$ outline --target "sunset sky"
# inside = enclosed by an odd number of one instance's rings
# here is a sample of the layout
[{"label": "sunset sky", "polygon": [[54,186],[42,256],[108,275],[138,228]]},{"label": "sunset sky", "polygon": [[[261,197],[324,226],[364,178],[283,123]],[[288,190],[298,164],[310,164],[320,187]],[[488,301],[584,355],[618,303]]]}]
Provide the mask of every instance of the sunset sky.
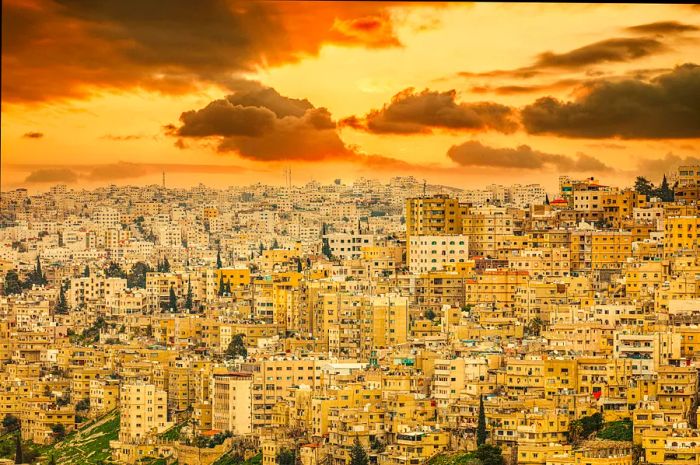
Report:
[{"label": "sunset sky", "polygon": [[283,184],[283,170],[290,166],[294,183],[403,175],[464,188],[480,188],[492,182],[505,184],[538,182],[554,189],[558,175],[596,176],[611,184],[629,184],[640,173],[656,182],[680,163],[700,163],[700,8],[689,5],[525,4],[489,3],[461,4],[412,3],[167,1],[121,0],[3,0],[2,42],[2,189],[44,190],[57,182],[87,188],[109,184],[158,184],[165,170],[170,186],[190,186],[201,182],[216,187],[257,182]]}]

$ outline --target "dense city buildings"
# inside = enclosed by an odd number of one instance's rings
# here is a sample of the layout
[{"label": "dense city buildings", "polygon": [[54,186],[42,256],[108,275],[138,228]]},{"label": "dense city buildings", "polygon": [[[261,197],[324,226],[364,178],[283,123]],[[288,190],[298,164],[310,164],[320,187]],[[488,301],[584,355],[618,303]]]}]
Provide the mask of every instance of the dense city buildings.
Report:
[{"label": "dense city buildings", "polygon": [[[102,449],[111,462],[135,464],[156,461],[201,464],[260,456],[261,463],[282,464],[287,453],[301,465],[349,464],[360,446],[376,464],[421,465],[443,455],[494,452],[507,463],[554,465],[572,464],[695,463],[700,457],[698,375],[700,343],[699,218],[696,203],[601,184],[598,180],[561,178],[559,192],[547,193],[541,186],[491,186],[480,192],[424,184],[411,177],[398,177],[385,184],[364,178],[352,183],[279,187],[257,184],[224,189],[109,186],[89,191],[57,186],[42,194],[16,190],[2,194],[4,221],[0,234],[0,362],[0,411],[7,431],[17,424],[26,447],[52,447],[103,426],[108,437]],[[698,167],[680,167],[679,188],[695,185]]]}]

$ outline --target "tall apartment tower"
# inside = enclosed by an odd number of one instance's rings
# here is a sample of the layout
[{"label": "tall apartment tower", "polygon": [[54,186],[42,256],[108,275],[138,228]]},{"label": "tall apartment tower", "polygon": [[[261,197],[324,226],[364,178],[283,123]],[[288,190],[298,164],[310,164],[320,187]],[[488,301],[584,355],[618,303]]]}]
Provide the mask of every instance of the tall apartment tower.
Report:
[{"label": "tall apartment tower", "polygon": [[445,194],[437,194],[429,197],[410,198],[406,200],[406,236],[407,260],[410,264],[410,247],[411,237],[422,235],[460,235],[463,231],[463,218],[467,216],[468,206]]}]

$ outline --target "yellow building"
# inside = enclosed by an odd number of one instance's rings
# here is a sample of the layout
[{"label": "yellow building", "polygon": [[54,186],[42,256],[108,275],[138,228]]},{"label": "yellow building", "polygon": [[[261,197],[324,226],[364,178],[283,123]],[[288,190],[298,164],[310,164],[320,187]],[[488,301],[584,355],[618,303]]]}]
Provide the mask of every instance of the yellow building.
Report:
[{"label": "yellow building", "polygon": [[463,220],[463,234],[468,237],[469,245],[469,252],[470,256],[478,256],[492,258],[496,258],[500,250],[506,248],[512,248],[514,219],[512,215],[508,214],[507,209],[502,207],[489,206],[469,211]]},{"label": "yellow building", "polygon": [[674,428],[671,426],[665,426],[661,427],[653,427],[642,432],[642,447],[644,448],[646,463],[653,464],[662,464],[666,465],[677,464],[685,464],[700,463],[700,433],[698,430]]},{"label": "yellow building", "polygon": [[422,464],[437,454],[447,449],[449,444],[449,436],[448,432],[426,428],[397,434],[395,443],[388,446],[384,452],[378,454],[377,461],[378,465],[409,465]]},{"label": "yellow building", "polygon": [[[447,195],[436,195],[432,197],[406,198],[406,243],[409,244],[411,237],[421,235],[454,235],[461,234],[463,230],[462,218],[467,214],[468,208],[465,204],[461,204],[457,199],[451,198]],[[407,247],[407,263],[411,262],[410,247]]]},{"label": "yellow building", "polygon": [[664,257],[667,257],[678,254],[697,254],[700,241],[700,219],[696,216],[678,216],[674,217],[669,217],[665,218],[663,243],[664,251]]},{"label": "yellow building", "polygon": [[121,386],[120,395],[120,410],[121,414],[120,421],[119,442],[129,444],[144,442],[155,434],[163,432],[171,426],[167,416],[167,393],[157,389],[155,385],[144,383],[135,384],[125,384]]},{"label": "yellow building", "polygon": [[75,428],[75,411],[73,406],[57,407],[49,398],[33,398],[31,399],[25,399],[22,403],[19,417],[20,419],[22,438],[29,441],[39,444],[50,444],[56,440],[54,432],[52,428],[55,425],[62,425],[67,433],[71,431]]},{"label": "yellow building", "polygon": [[252,394],[253,376],[249,373],[226,373],[213,375],[212,412],[212,428],[221,431],[230,431],[237,435],[249,434],[252,430]]},{"label": "yellow building", "polygon": [[632,234],[627,231],[579,231],[571,232],[571,270],[580,271],[619,270],[632,254]]}]

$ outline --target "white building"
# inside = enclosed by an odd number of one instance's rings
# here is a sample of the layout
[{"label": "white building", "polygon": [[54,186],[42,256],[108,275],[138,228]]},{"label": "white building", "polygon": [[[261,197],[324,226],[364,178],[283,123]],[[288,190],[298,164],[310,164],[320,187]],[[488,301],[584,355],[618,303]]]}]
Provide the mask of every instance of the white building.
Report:
[{"label": "white building", "polygon": [[411,250],[409,268],[412,273],[421,273],[429,271],[435,271],[444,269],[445,265],[449,263],[463,263],[468,261],[468,237],[464,235],[421,235],[411,237],[409,246]]}]

